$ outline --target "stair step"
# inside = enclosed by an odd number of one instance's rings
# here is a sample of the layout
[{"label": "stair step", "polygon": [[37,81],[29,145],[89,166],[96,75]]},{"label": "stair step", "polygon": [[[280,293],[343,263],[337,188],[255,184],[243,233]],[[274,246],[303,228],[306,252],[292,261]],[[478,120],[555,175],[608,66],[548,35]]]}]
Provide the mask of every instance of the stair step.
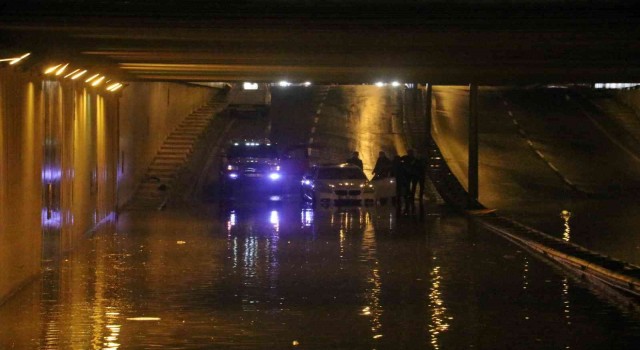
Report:
[{"label": "stair step", "polygon": [[194,134],[176,134],[172,133],[167,139],[171,139],[188,140],[192,140],[194,141],[198,139],[198,136]]},{"label": "stair step", "polygon": [[152,163],[152,164],[163,165],[171,165],[180,164],[184,163],[184,158],[186,157],[173,157],[157,156]]}]

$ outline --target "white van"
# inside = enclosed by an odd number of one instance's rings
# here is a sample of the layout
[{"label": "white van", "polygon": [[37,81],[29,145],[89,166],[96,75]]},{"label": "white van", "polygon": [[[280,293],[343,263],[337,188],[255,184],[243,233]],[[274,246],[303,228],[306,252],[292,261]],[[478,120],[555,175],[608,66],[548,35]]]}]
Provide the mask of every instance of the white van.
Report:
[{"label": "white van", "polygon": [[231,116],[248,115],[253,115],[264,116],[268,115],[271,104],[271,96],[269,84],[265,83],[258,83],[246,82],[232,84],[229,93],[227,110]]}]

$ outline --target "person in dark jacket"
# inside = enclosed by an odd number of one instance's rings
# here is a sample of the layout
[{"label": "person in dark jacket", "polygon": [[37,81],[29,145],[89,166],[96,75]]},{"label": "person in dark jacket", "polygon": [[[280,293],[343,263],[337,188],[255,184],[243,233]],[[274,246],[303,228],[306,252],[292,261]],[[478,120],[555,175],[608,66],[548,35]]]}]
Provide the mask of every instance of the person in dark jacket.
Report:
[{"label": "person in dark jacket", "polygon": [[355,151],[352,153],[352,157],[346,160],[346,163],[358,166],[359,168],[363,169],[363,163],[361,159],[359,157],[359,152]]},{"label": "person in dark jacket", "polygon": [[392,161],[386,155],[384,151],[380,151],[379,156],[372,172],[373,176],[373,180],[389,177],[391,175],[392,165]]},{"label": "person in dark jacket", "polygon": [[402,164],[407,177],[408,187],[406,194],[406,200],[407,206],[405,209],[407,213],[410,211],[415,214],[415,203],[414,203],[416,192],[419,186],[419,200],[421,201],[423,196],[425,180],[426,180],[424,162],[423,160],[415,156],[414,150],[410,149],[402,159]]},{"label": "person in dark jacket", "polygon": [[401,213],[403,207],[406,206],[406,201],[407,193],[409,190],[409,185],[410,183],[406,173],[405,168],[402,161],[402,157],[396,154],[392,161],[391,176],[395,177],[396,189],[395,203],[397,212]]}]

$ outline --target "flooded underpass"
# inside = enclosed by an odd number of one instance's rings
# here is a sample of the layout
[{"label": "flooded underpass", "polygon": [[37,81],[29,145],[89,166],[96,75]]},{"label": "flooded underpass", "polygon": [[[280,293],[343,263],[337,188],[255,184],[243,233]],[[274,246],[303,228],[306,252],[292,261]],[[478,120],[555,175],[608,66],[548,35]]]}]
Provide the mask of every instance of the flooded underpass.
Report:
[{"label": "flooded underpass", "polygon": [[466,219],[429,206],[425,217],[396,217],[392,207],[312,209],[290,199],[283,202],[243,204],[221,212],[216,204],[162,212],[133,212],[122,215],[114,226],[104,228],[62,261],[59,271],[46,271],[40,279],[0,308],[0,348],[7,349],[148,349],[152,348],[197,349],[213,348],[228,349],[296,348],[305,349],[382,349],[513,348],[634,349],[640,339],[640,322],[635,314],[618,307],[580,281],[571,279],[496,235],[473,226]]},{"label": "flooded underpass", "polygon": [[[115,221],[90,234],[70,255],[55,255],[56,235],[45,237],[46,256],[41,275],[0,307],[0,349],[456,349],[460,348],[521,349],[635,349],[640,341],[640,317],[636,310],[587,282],[577,279],[447,208],[430,192],[425,197],[422,215],[398,216],[395,206],[315,208],[299,201],[297,182],[292,179],[287,193],[278,202],[251,195],[226,203],[217,198],[216,183],[218,153],[208,161],[203,190],[214,192],[192,196],[189,201],[170,201],[165,211],[145,210],[123,211]],[[270,119],[238,119],[226,130],[229,138],[268,136],[277,143],[312,144],[311,161],[340,161],[357,149],[363,157],[365,174],[370,174],[377,151],[404,154],[409,145],[404,145],[397,116],[397,92],[369,86],[275,90]],[[529,210],[537,198],[507,192],[509,180],[482,187],[481,194],[504,194],[503,200],[519,210]],[[552,211],[560,229],[569,227],[569,219],[563,222],[559,212],[566,208],[574,212],[567,235],[579,238],[581,216],[575,208],[560,206]],[[539,205],[550,208],[560,202],[550,200]],[[439,102],[439,111],[447,104]]]}]

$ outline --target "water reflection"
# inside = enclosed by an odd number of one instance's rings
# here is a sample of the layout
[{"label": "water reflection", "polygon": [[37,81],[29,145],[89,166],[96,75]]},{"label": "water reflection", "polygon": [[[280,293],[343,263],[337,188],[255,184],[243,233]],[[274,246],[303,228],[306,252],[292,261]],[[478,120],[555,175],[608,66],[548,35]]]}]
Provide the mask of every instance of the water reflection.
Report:
[{"label": "water reflection", "polygon": [[303,208],[301,212],[301,223],[303,228],[312,226],[314,221],[314,213],[313,209],[305,208]]},{"label": "water reflection", "polygon": [[233,272],[241,276],[242,285],[241,298],[243,311],[258,311],[261,300],[258,290],[263,284],[264,280],[261,274],[265,274],[270,298],[274,299],[278,298],[279,263],[278,252],[280,240],[281,220],[281,214],[279,210],[259,208],[256,210],[244,208],[246,210],[231,210],[228,214],[226,221],[227,237],[227,246],[231,256]]},{"label": "water reflection", "polygon": [[572,213],[566,210],[562,210],[560,217],[564,220],[564,230],[562,239],[568,243],[571,239],[571,234],[570,236],[571,231],[569,221],[571,217]]},{"label": "water reflection", "polygon": [[[526,293],[528,288],[529,288],[529,263],[528,259],[525,255],[523,258],[522,286],[523,293]],[[523,309],[524,313],[524,319],[529,321],[530,317],[528,307],[524,307]]]},{"label": "water reflection", "polygon": [[[449,320],[454,319],[447,315],[447,310],[442,297],[442,276],[440,270],[440,266],[436,265],[433,268],[430,274],[431,280],[431,284],[429,292],[429,307],[431,314],[431,321],[428,326],[428,329],[430,337],[430,343],[435,350],[440,349],[439,339],[441,334],[449,329]],[[437,259],[434,256],[434,261]]]},{"label": "water reflection", "polygon": [[371,317],[371,324],[372,338],[377,339],[381,337],[382,323],[382,317],[383,309],[381,304],[382,282],[380,274],[379,261],[377,255],[377,250],[376,233],[369,214],[364,215],[359,215],[360,222],[364,224],[365,228],[362,241],[362,245],[360,259],[366,266],[368,275],[367,279],[366,296],[366,305],[363,309],[361,314],[365,316]]}]

